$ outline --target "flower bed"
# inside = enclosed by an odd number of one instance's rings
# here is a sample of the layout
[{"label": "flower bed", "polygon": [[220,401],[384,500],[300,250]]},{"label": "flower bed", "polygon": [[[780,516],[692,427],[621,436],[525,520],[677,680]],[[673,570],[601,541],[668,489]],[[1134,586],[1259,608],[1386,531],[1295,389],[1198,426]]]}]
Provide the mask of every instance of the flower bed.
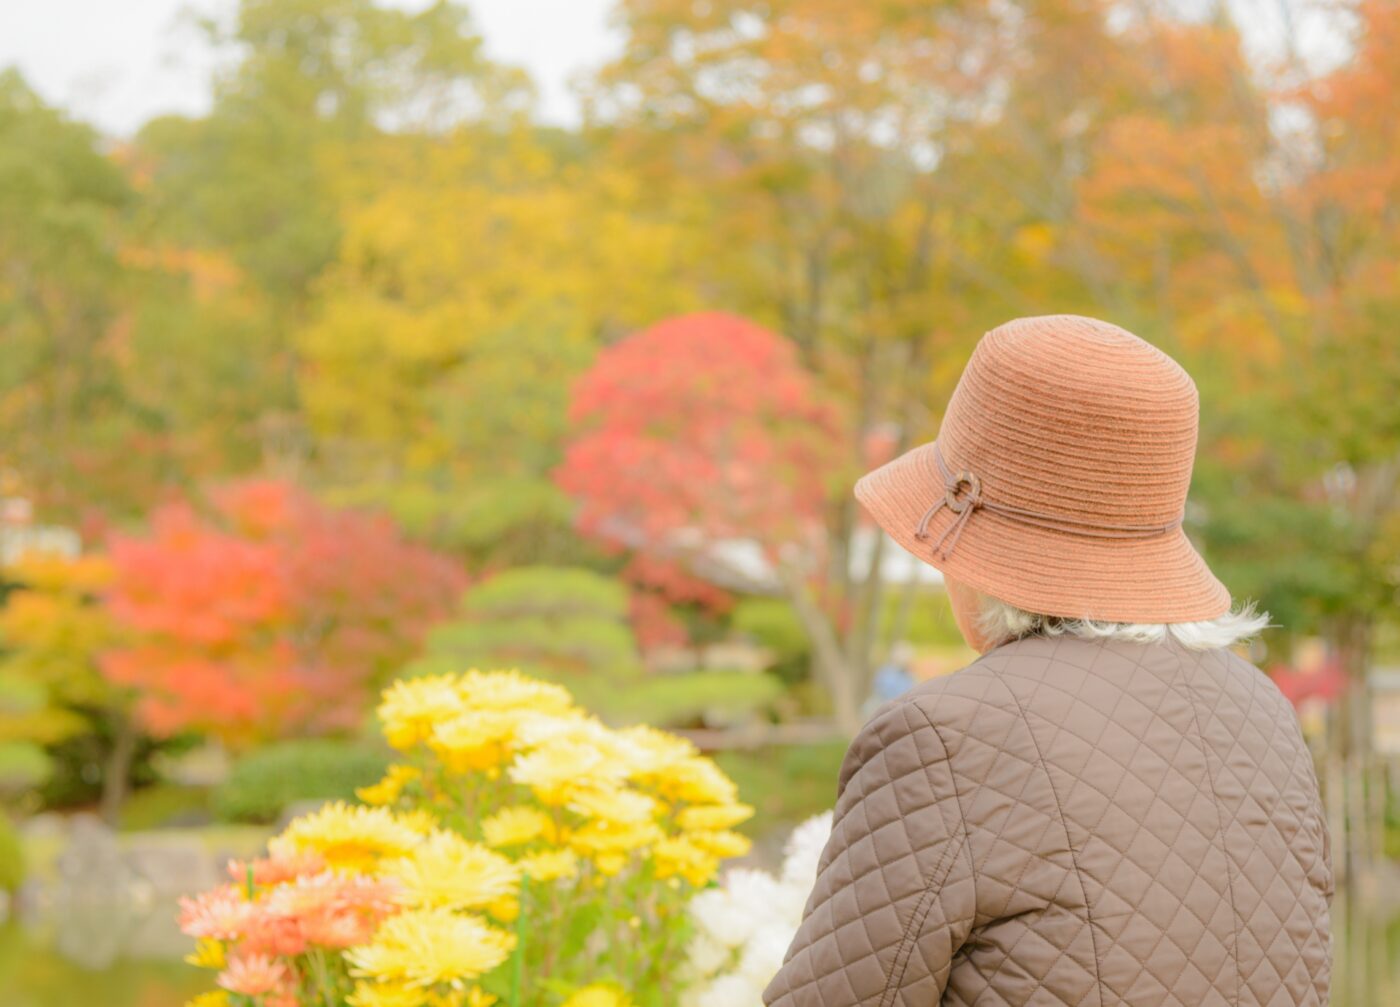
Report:
[{"label": "flower bed", "polygon": [[693,920],[685,907],[694,893],[712,882],[723,859],[747,853],[749,841],[731,829],[752,814],[725,775],[687,741],[647,727],[610,729],[575,706],[565,689],[508,672],[473,672],[398,681],[385,692],[378,710],[386,738],[401,756],[381,781],[360,791],[361,804],[333,803],[295,821],[269,843],[267,857],[232,864],[229,883],[182,903],[181,927],[200,942],[191,961],[217,971],[216,989],[195,1000],[197,1007],[670,1007],[678,1002]]}]

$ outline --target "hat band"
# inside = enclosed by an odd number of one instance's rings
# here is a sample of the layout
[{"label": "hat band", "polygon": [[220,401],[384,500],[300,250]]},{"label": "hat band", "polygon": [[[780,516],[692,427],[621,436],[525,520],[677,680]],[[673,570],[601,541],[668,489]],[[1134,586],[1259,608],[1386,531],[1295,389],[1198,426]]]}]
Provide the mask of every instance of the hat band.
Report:
[{"label": "hat band", "polygon": [[1069,534],[1102,539],[1146,539],[1169,533],[1182,526],[1184,514],[1169,523],[1150,525],[1112,524],[1034,511],[990,500],[985,497],[980,477],[969,470],[951,471],[943,458],[940,445],[935,441],[933,454],[944,483],[944,495],[930,506],[921,519],[914,536],[921,541],[928,540],[928,525],[936,514],[945,507],[958,515],[931,548],[945,560],[952,552],[974,512],[984,509],[1021,524]]}]

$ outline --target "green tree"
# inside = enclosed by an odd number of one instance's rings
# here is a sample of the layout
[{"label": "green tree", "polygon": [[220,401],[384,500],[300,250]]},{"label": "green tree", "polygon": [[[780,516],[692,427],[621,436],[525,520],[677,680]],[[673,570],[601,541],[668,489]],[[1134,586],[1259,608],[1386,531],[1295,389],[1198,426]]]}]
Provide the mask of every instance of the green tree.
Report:
[{"label": "green tree", "polygon": [[0,348],[0,457],[22,473],[42,501],[76,511],[85,481],[112,485],[107,451],[118,444],[129,450],[137,424],[124,412],[116,357],[120,335],[122,270],[118,256],[117,226],[133,195],[119,169],[99,152],[96,133],[46,106],[13,70],[0,71]]},{"label": "green tree", "polygon": [[384,130],[438,131],[464,121],[523,107],[523,79],[488,63],[464,7],[440,1],[414,13],[362,0],[242,0],[231,24],[205,23],[209,42],[234,57],[231,69],[215,81],[215,105],[207,119],[159,119],[142,131],[136,146],[152,161],[150,203],[165,232],[186,244],[226,248],[278,305],[296,306],[304,300],[310,283],[334,257],[340,235],[338,212],[356,161],[371,153]]}]

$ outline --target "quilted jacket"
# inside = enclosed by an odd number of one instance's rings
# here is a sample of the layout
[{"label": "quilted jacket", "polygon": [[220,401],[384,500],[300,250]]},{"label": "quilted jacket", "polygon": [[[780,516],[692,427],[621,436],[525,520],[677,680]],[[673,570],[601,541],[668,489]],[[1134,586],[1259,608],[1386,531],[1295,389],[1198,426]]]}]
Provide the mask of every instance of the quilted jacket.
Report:
[{"label": "quilted jacket", "polygon": [[773,1007],[933,1007],[937,1005],[1190,1005],[1324,1005],[1329,1001],[1331,851],[1312,762],[1291,706],[1265,674],[1228,651],[1193,652],[1177,646],[1032,637],[998,647],[964,670],[923,684],[882,708],[854,740],[842,767],[833,829],[800,927],[763,1000]]}]

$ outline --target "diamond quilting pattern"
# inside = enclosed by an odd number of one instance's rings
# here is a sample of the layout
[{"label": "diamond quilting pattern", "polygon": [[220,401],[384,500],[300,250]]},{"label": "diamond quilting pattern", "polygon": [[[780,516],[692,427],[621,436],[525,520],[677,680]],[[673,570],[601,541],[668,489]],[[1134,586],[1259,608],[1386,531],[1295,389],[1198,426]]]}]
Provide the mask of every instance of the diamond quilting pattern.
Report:
[{"label": "diamond quilting pattern", "polygon": [[1331,855],[1312,765],[1291,708],[1265,675],[1230,653],[1066,639],[1027,639],[994,650],[962,672],[924,685],[879,711],[853,743],[842,768],[834,825],[804,919],[764,1003],[781,1007],[933,1007],[937,1005],[1299,1005],[1327,1003],[1330,962]]}]

